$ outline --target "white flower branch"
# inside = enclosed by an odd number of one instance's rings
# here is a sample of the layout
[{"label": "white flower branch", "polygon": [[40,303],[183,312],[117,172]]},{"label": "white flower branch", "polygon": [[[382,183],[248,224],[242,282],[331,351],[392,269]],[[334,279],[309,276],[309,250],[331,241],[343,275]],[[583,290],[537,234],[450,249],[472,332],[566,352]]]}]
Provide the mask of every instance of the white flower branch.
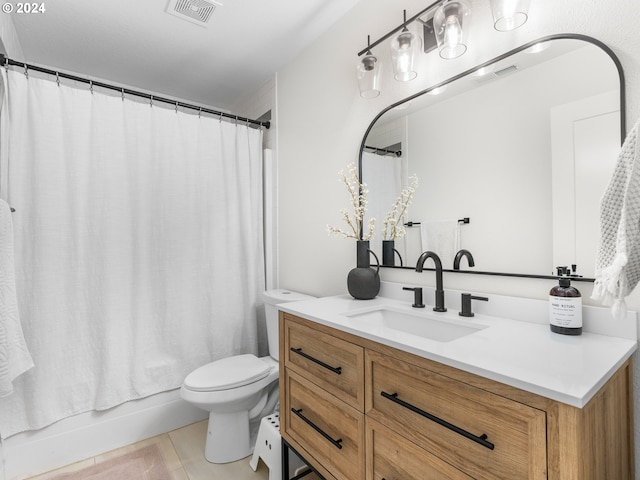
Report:
[{"label": "white flower branch", "polygon": [[[352,163],[348,165],[349,175],[345,175],[343,170],[339,171],[340,180],[345,186],[350,196],[351,204],[353,208],[353,216],[345,209],[341,210],[342,216],[349,229],[345,230],[329,225],[327,227],[329,234],[340,236],[344,238],[352,238],[361,240],[361,230],[367,205],[367,196],[368,192],[366,184],[361,184],[358,177],[356,165]],[[373,236],[375,224],[375,218],[371,218],[368,223],[367,232],[362,238],[364,240],[370,240]]]},{"label": "white flower branch", "polygon": [[384,221],[383,240],[392,240],[401,238],[405,235],[406,231],[404,226],[407,209],[411,203],[412,197],[418,185],[418,177],[414,174],[408,178],[411,182],[410,186],[402,190],[400,194],[397,198],[392,208],[386,216]]}]

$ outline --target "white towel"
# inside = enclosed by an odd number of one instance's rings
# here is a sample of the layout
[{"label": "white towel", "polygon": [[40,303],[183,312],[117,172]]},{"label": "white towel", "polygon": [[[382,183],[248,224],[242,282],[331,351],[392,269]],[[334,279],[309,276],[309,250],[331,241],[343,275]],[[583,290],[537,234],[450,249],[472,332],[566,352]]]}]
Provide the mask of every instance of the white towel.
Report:
[{"label": "white towel", "polygon": [[612,178],[601,201],[600,224],[601,235],[596,263],[595,282],[591,298],[611,306],[614,318],[619,319],[626,317],[626,307],[624,298],[632,292],[640,279],[640,146],[638,142],[640,119],[628,135],[619,154]]},{"label": "white towel", "polygon": [[447,220],[443,221],[421,222],[421,228],[422,250],[435,252],[441,260],[444,269],[452,269],[455,256],[460,246],[460,228],[458,220]]},{"label": "white towel", "polygon": [[19,317],[16,293],[13,250],[13,230],[10,207],[4,200],[0,199],[0,398],[10,395],[13,391],[13,381],[17,377],[34,366],[24,338]]}]

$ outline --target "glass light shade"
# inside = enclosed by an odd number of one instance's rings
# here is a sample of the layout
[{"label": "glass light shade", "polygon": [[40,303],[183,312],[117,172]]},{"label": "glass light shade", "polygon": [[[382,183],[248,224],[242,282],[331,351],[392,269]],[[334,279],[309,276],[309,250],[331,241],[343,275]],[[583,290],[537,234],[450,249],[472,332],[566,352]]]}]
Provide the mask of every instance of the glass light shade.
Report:
[{"label": "glass light shade", "polygon": [[465,43],[463,25],[469,15],[469,9],[464,1],[450,0],[442,4],[436,11],[433,19],[433,23],[440,56],[445,59],[451,59],[459,57],[466,52],[467,48]]},{"label": "glass light shade", "polygon": [[528,12],[530,0],[490,0],[494,21],[494,28],[499,31],[503,32],[513,30],[523,25],[528,20]]},{"label": "glass light shade", "polygon": [[392,39],[391,46],[392,61],[394,72],[394,78],[399,81],[410,81],[417,77],[417,73],[413,67],[416,52],[420,51],[421,45],[420,37],[412,33],[405,27],[402,32]]},{"label": "glass light shade", "polygon": [[378,59],[368,51],[360,60],[356,66],[358,83],[361,97],[366,98],[374,98],[380,95],[380,73],[381,67]]}]

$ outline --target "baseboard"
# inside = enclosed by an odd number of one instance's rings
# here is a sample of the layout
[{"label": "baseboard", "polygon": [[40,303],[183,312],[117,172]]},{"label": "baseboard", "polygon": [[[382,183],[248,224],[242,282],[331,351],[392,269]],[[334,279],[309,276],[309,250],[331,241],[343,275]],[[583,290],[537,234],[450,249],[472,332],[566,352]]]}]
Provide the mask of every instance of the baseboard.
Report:
[{"label": "baseboard", "polygon": [[19,480],[107,452],[114,449],[208,418],[208,413],[189,404],[179,397],[179,390],[172,390],[143,399],[129,402],[104,412],[89,412],[65,419],[41,430],[17,434],[5,440],[4,445],[6,480]]}]

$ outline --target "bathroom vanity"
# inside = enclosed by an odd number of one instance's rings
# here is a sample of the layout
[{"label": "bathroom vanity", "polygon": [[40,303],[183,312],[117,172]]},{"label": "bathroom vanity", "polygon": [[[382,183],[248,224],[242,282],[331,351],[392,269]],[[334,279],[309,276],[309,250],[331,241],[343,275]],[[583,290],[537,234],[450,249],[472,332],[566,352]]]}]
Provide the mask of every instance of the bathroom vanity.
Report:
[{"label": "bathroom vanity", "polygon": [[346,295],[282,305],[280,315],[280,365],[281,433],[285,446],[294,450],[326,479],[353,480],[495,479],[618,480],[634,479],[631,356],[636,348],[635,340],[586,332],[581,337],[567,337],[550,333],[548,325],[478,314],[472,319],[460,319],[453,309],[443,314],[433,313],[429,307],[418,312],[406,302],[381,297],[368,301],[357,301]]}]

